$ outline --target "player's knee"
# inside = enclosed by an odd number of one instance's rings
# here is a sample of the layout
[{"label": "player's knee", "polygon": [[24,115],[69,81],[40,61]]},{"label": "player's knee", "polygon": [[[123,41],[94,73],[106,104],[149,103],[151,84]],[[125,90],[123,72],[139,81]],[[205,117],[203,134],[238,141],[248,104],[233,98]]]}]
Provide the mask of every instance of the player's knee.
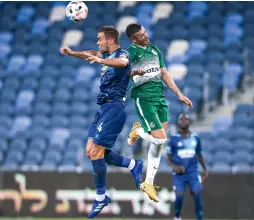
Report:
[{"label": "player's knee", "polygon": [[155,144],[158,145],[164,145],[166,143],[167,139],[167,138],[160,139],[158,138],[154,138]]},{"label": "player's knee", "polygon": [[93,160],[100,159],[104,158],[104,155],[106,148],[98,145],[96,145],[91,149],[90,154],[90,159]]}]

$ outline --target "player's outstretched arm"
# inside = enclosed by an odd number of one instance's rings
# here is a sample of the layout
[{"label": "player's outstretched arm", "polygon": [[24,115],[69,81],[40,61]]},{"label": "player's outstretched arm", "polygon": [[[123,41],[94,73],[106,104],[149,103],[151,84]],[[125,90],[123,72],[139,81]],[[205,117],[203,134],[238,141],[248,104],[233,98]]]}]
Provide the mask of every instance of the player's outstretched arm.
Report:
[{"label": "player's outstretched arm", "polygon": [[129,59],[124,57],[115,58],[107,59],[103,59],[97,56],[91,55],[90,55],[85,59],[91,62],[89,63],[96,63],[103,64],[107,66],[122,68],[126,67],[129,63]]},{"label": "player's outstretched arm", "polygon": [[102,56],[100,52],[95,50],[83,51],[74,51],[72,50],[67,46],[63,47],[60,48],[60,53],[63,54],[68,54],[66,55],[77,57],[83,59],[87,59],[88,56],[93,55],[101,58]]},{"label": "player's outstretched arm", "polygon": [[161,68],[162,79],[168,87],[169,88],[179,97],[180,101],[184,102],[186,105],[192,108],[193,106],[191,101],[185,96],[184,96],[178,88],[173,79],[169,74],[167,71],[168,70],[164,67]]}]

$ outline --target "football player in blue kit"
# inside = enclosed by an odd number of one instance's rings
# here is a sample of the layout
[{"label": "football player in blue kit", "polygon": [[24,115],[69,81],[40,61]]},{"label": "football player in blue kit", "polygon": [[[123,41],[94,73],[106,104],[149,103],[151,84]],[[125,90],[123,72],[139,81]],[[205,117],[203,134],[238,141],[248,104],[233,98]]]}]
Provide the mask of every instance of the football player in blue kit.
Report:
[{"label": "football player in blue kit", "polygon": [[88,215],[88,218],[92,218],[98,215],[104,207],[108,205],[112,200],[106,195],[106,164],[129,168],[133,176],[137,189],[141,185],[142,177],[143,160],[135,160],[120,156],[111,150],[119,134],[122,130],[126,120],[126,114],[125,110],[126,102],[126,95],[131,71],[128,52],[120,48],[119,41],[119,32],[112,26],[105,26],[98,29],[97,44],[100,51],[87,51],[81,52],[73,51],[68,47],[63,47],[60,49],[60,53],[81,58],[94,63],[101,64],[101,78],[100,91],[97,97],[97,103],[101,105],[93,120],[88,132],[88,140],[86,148],[86,153],[88,157],[92,161],[94,180],[96,188],[96,197],[91,211]]},{"label": "football player in blue kit", "polygon": [[[175,220],[181,220],[181,213],[184,195],[185,188],[188,186],[192,195],[195,205],[195,213],[198,220],[201,220],[203,217],[203,206],[201,197],[201,193],[203,188],[202,183],[208,175],[206,165],[202,153],[201,145],[199,137],[194,133],[190,132],[189,128],[190,124],[190,116],[185,113],[179,115],[178,122],[178,127],[179,131],[176,135],[171,135],[169,140],[167,153],[169,163],[173,169],[173,188],[176,194],[176,199],[174,205]],[[198,170],[198,163],[200,163],[204,171],[201,179]]]}]

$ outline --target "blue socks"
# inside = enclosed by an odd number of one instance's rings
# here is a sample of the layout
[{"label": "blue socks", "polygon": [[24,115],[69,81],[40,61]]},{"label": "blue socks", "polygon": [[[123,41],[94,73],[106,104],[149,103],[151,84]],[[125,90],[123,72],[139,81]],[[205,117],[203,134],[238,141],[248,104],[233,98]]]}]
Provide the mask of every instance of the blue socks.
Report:
[{"label": "blue socks", "polygon": [[119,167],[123,167],[127,168],[130,165],[131,159],[127,158],[115,153],[115,152],[109,149],[106,149],[104,157],[105,158],[105,162],[110,165],[118,166]]},{"label": "blue socks", "polygon": [[184,197],[183,194],[176,194],[176,199],[174,203],[174,209],[175,217],[179,218],[180,217],[182,208],[183,200]]},{"label": "blue socks", "polygon": [[93,170],[94,181],[96,188],[96,194],[98,195],[96,199],[96,200],[101,201],[103,201],[105,197],[106,185],[106,164],[104,158],[102,159],[92,160]]},{"label": "blue socks", "polygon": [[195,192],[192,196],[195,204],[195,212],[197,219],[198,220],[202,220],[203,218],[203,206],[201,197],[201,193],[196,193],[195,195]]}]

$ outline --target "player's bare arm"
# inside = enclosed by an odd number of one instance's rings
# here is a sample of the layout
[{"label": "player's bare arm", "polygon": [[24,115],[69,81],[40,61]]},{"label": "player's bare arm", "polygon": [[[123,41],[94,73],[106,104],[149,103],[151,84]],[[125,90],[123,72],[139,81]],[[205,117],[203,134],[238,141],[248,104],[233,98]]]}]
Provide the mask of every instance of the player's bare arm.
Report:
[{"label": "player's bare arm", "polygon": [[179,97],[180,101],[184,103],[188,106],[192,108],[193,106],[191,101],[185,96],[184,96],[178,88],[173,79],[169,74],[167,71],[168,70],[164,67],[162,68],[161,69],[162,79],[164,82],[168,87],[169,88]]},{"label": "player's bare arm", "polygon": [[182,166],[175,165],[172,160],[172,156],[170,155],[168,155],[168,162],[169,164],[176,173],[184,173],[185,171],[184,167]]},{"label": "player's bare arm", "polygon": [[90,63],[96,63],[103,64],[107,66],[123,68],[127,66],[129,63],[129,59],[127,58],[122,57],[116,58],[107,59],[103,59],[97,56],[92,55],[88,55],[90,56],[87,56],[86,60],[90,61]]},{"label": "player's bare arm", "polygon": [[91,55],[96,56],[100,58],[102,58],[102,56],[100,52],[95,50],[83,51],[74,51],[72,50],[67,46],[63,47],[61,47],[60,52],[62,54],[66,54],[70,56],[79,57],[77,58],[85,59],[89,56]]},{"label": "player's bare arm", "polygon": [[131,71],[130,75],[132,76],[136,75],[140,75],[141,76],[145,74],[145,71],[143,70],[135,70]]},{"label": "player's bare arm", "polygon": [[198,157],[198,159],[203,169],[202,180],[203,181],[208,177],[208,173],[206,165],[204,158],[202,154],[199,154]]}]

